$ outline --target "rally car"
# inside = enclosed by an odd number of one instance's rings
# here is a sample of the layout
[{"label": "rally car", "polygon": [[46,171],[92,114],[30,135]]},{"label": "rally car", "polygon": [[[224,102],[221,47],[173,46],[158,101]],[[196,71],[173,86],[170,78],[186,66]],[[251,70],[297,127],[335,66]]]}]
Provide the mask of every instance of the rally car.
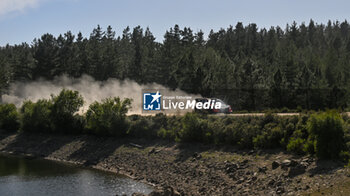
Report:
[{"label": "rally car", "polygon": [[219,102],[221,103],[221,107],[219,109],[215,108],[203,109],[199,109],[195,108],[195,112],[205,113],[214,114],[223,113],[227,114],[232,113],[232,109],[230,105],[226,104],[225,102],[220,99],[216,98],[195,98],[196,102],[202,102],[203,104],[210,101],[211,102]]}]

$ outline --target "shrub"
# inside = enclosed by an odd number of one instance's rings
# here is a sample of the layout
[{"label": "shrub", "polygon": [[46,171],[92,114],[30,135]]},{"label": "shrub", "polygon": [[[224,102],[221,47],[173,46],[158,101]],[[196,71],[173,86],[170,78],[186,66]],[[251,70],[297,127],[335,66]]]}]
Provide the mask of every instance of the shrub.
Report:
[{"label": "shrub", "polygon": [[90,105],[88,110],[86,114],[86,128],[91,132],[96,134],[109,135],[125,135],[128,129],[128,124],[126,120],[126,114],[131,106],[131,99],[124,99],[123,101],[118,97],[113,98],[108,98],[103,100],[102,103],[96,102]]},{"label": "shrub", "polygon": [[[182,128],[182,124],[181,119],[183,117],[175,116],[171,116],[169,117],[165,117],[167,118],[166,127],[163,127],[163,129],[165,129],[167,133],[166,135],[169,139],[173,137],[175,139],[173,140],[179,141],[179,134]],[[160,131],[162,128],[159,129],[159,130]],[[158,135],[159,137],[159,134]]]},{"label": "shrub", "polygon": [[223,144],[227,142],[227,137],[230,137],[232,132],[227,129],[225,129],[228,125],[225,126],[224,124],[226,121],[226,119],[224,123],[221,119],[217,118],[216,119],[208,122],[209,129],[212,130],[212,135],[214,144]]},{"label": "shrub", "polygon": [[333,159],[339,157],[339,153],[343,150],[345,146],[344,135],[344,130],[343,121],[340,115],[333,111],[329,111],[324,113],[316,114],[312,115],[308,121],[307,128],[309,133],[309,137],[307,147],[309,151],[312,151],[312,144],[314,149],[313,150],[319,158],[324,159]]},{"label": "shrub", "polygon": [[168,120],[167,116],[162,113],[160,113],[156,114],[153,118],[153,122],[154,122],[155,129],[159,130],[161,128],[167,128],[168,126]]},{"label": "shrub", "polygon": [[241,124],[236,122],[225,126],[223,130],[222,131],[218,130],[214,130],[214,134],[217,135],[219,141],[223,140],[223,144],[224,143],[232,145],[237,145],[240,140],[241,137],[240,134],[242,130],[241,129]]},{"label": "shrub", "polygon": [[305,141],[306,140],[298,137],[296,137],[296,138],[292,137],[289,141],[288,145],[287,146],[287,151],[292,152],[298,154],[304,154],[305,150],[304,149]]},{"label": "shrub", "polygon": [[306,141],[304,145],[304,147],[303,151],[309,154],[315,154],[315,147],[316,141],[313,139],[312,139],[309,137]]},{"label": "shrub", "polygon": [[19,114],[15,105],[13,104],[0,104],[0,129],[2,129],[10,131],[14,131],[18,130],[19,126]]},{"label": "shrub", "polygon": [[185,141],[187,142],[192,141],[201,142],[208,141],[206,140],[210,133],[206,133],[207,127],[208,127],[206,121],[202,119],[200,119],[199,115],[196,113],[186,113],[184,117],[183,117],[181,121],[182,125],[182,128],[179,133],[179,137],[177,139],[180,141]]},{"label": "shrub", "polygon": [[30,101],[25,101],[22,106],[20,110],[21,114],[21,129],[22,131],[35,132],[51,132],[52,130],[52,123],[50,118],[52,105],[52,101],[43,99],[39,100],[35,103],[34,103]]},{"label": "shrub", "polygon": [[280,127],[278,126],[274,123],[268,123],[270,124],[266,124],[263,130],[262,134],[256,136],[253,140],[254,147],[263,148],[276,148],[281,146],[280,143],[281,140],[284,134]]},{"label": "shrub", "polygon": [[39,100],[35,103],[31,101],[25,101],[21,108],[21,131],[40,132],[66,132],[70,133],[75,132],[82,132],[85,124],[85,119],[77,114],[75,114],[84,103],[82,96],[76,91],[67,90],[63,89],[57,96],[52,95],[50,100],[45,99]]},{"label": "shrub", "polygon": [[297,112],[302,112],[303,110],[303,109],[299,104],[296,109]]},{"label": "shrub", "polygon": [[253,143],[253,138],[257,136],[257,135],[260,131],[261,128],[258,125],[254,124],[243,124],[241,128],[236,131],[235,131],[237,135],[239,132],[239,135],[234,136],[239,140],[238,143],[237,143],[240,148],[251,148],[254,146]]},{"label": "shrub", "polygon": [[346,165],[349,166],[350,166],[349,164],[350,162],[349,163],[350,158],[350,154],[349,151],[341,151],[339,155],[340,160],[348,164]]},{"label": "shrub", "polygon": [[213,131],[216,140],[221,141],[224,143],[232,145],[236,145],[241,148],[252,148],[253,146],[253,138],[257,136],[261,131],[260,125],[263,124],[262,119],[261,117],[239,117],[231,118],[233,117],[229,118],[225,118],[223,119],[221,124],[219,123],[216,127],[219,129]]},{"label": "shrub", "polygon": [[290,122],[294,120],[295,119],[290,119],[285,122],[287,124],[283,124],[281,125],[284,131],[284,135],[280,142],[280,143],[283,148],[287,148],[287,147],[289,140],[295,131],[295,126],[296,128],[295,124],[297,123],[293,122]]},{"label": "shrub", "polygon": [[280,111],[282,112],[280,113],[286,113],[290,111],[287,107],[283,107]]},{"label": "shrub", "polygon": [[276,115],[272,114],[271,112],[267,112],[264,116],[261,122],[261,127],[264,127],[266,124],[271,123],[275,121],[276,121]]},{"label": "shrub", "polygon": [[163,128],[160,128],[157,132],[157,136],[163,139],[167,139],[171,141],[173,141],[175,139],[175,135],[176,131],[172,129],[171,130],[167,130]]},{"label": "shrub", "polygon": [[78,91],[75,91],[63,89],[57,96],[52,96],[52,103],[53,101],[51,112],[51,120],[52,120],[55,131],[62,132],[66,132],[70,133],[75,132],[81,132],[82,130],[82,122],[78,115],[74,114],[79,111],[80,107],[82,107],[84,103],[84,101],[82,97],[79,93]]},{"label": "shrub", "polygon": [[134,120],[130,122],[130,126],[127,132],[128,135],[133,137],[142,138],[155,138],[157,135],[157,130],[154,125],[154,123],[151,118],[141,116],[137,116],[137,118],[134,118]]}]

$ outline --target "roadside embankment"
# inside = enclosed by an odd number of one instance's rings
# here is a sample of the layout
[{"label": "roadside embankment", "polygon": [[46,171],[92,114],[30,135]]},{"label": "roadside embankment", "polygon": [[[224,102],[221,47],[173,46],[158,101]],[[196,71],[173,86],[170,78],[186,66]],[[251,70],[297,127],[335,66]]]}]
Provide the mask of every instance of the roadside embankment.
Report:
[{"label": "roadside embankment", "polygon": [[24,155],[77,164],[127,175],[137,180],[153,184],[157,189],[162,188],[172,191],[174,195],[178,194],[185,195],[291,195],[321,191],[325,188],[329,189],[338,183],[346,181],[348,175],[348,169],[344,168],[341,162],[333,161],[316,162],[313,157],[294,157],[278,150],[270,151],[245,151],[237,150],[231,147],[221,147],[207,146],[203,144],[180,144],[158,140],[124,139],[109,137],[100,137],[89,135],[65,135],[17,133],[0,132],[0,152]]}]

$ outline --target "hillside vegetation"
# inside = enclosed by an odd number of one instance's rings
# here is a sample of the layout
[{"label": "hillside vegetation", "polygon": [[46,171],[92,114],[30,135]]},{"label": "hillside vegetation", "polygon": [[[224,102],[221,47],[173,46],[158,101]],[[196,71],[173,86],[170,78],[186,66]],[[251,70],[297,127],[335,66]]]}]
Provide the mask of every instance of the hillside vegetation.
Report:
[{"label": "hillside vegetation", "polygon": [[252,23],[245,26],[240,22],[233,26],[217,31],[210,31],[207,40],[202,31],[195,32],[189,27],[181,28],[177,25],[165,32],[163,42],[156,42],[149,28],[144,29],[139,26],[132,29],[128,27],[123,30],[121,35],[117,37],[115,32],[110,25],[105,30],[98,26],[93,30],[89,37],[83,37],[81,33],[74,35],[69,31],[57,37],[50,34],[45,34],[33,40],[32,44],[8,45],[0,47],[0,94],[6,93],[9,85],[17,81],[29,81],[41,78],[52,79],[63,74],[73,77],[79,77],[83,74],[88,74],[99,80],[106,80],[110,78],[116,78],[121,80],[130,79],[142,84],[154,82],[173,89],[177,88],[206,97],[218,97],[227,101],[234,110],[262,110],[268,108],[286,108],[293,109],[300,108],[317,110],[326,108],[347,109],[349,105],[350,47],[350,26],[348,22],[330,21],[326,24],[318,24],[311,20],[308,24],[288,24],[284,27],[259,28],[256,24]]},{"label": "hillside vegetation", "polygon": [[0,128],[9,131],[76,134],[89,134],[116,137],[127,137],[145,139],[160,139],[184,143],[191,142],[196,142],[217,145],[229,145],[243,149],[272,149],[276,148],[283,149],[295,154],[310,154],[322,159],[342,159],[346,162],[350,157],[349,151],[350,147],[350,118],[346,115],[342,116],[337,111],[330,111],[289,116],[277,116],[267,112],[264,116],[244,116],[240,117],[230,116],[217,116],[194,113],[188,113],[183,116],[167,116],[163,114],[152,116],[126,115],[132,100],[128,99],[112,98],[91,104],[85,114],[81,115],[77,113],[84,100],[77,91],[63,90],[56,96],[53,95],[51,99],[34,102],[26,101],[20,109],[11,104],[0,104]]}]

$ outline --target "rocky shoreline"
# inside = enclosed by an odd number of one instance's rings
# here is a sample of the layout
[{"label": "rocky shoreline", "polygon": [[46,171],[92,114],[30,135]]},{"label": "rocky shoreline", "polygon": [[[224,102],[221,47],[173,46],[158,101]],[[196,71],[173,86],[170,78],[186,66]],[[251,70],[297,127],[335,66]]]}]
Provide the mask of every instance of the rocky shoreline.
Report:
[{"label": "rocky shoreline", "polygon": [[[136,180],[153,185],[156,190],[149,195],[302,195],[312,193],[317,194],[350,180],[348,168],[343,167],[344,163],[337,161],[317,161],[311,157],[298,157],[283,153],[281,150],[267,151],[246,151],[238,150],[232,147],[222,147],[208,146],[201,144],[179,144],[172,142],[135,139],[103,137],[88,135],[71,135],[35,134],[23,134],[0,132],[0,152],[37,157],[47,159],[72,163],[126,175]],[[136,193],[133,195],[142,195]]]}]

